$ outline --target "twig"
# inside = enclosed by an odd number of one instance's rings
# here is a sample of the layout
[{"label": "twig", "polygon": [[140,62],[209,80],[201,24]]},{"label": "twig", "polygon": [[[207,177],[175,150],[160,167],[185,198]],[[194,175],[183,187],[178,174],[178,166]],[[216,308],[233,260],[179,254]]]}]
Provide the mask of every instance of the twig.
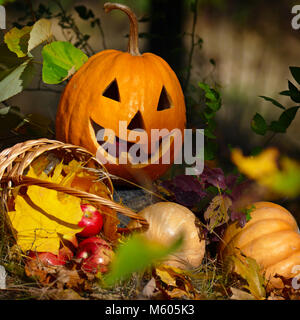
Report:
[{"label": "twig", "polygon": [[108,49],[107,48],[105,37],[103,29],[101,24],[101,20],[99,19],[98,18],[96,23],[100,32],[102,39],[102,45],[104,50]]},{"label": "twig", "polygon": [[33,8],[31,0],[26,0],[30,9],[33,21],[36,22],[36,16],[34,11]]},{"label": "twig", "polygon": [[195,47],[196,43],[195,42],[195,30],[197,21],[198,13],[197,9],[198,7],[198,0],[195,0],[194,14],[193,17],[192,33],[190,34],[191,38],[191,46],[188,59],[188,68],[186,80],[184,86],[184,92],[186,91],[190,80],[192,65],[192,60]]},{"label": "twig", "polygon": [[277,133],[278,132],[274,132],[266,141],[263,146],[263,148],[266,148],[276,135]]},{"label": "twig", "polygon": [[[68,26],[67,27],[68,29],[72,29],[76,36],[78,40],[81,45],[85,50],[88,55],[94,55],[95,53],[91,46],[86,42],[88,41],[84,39],[84,36],[79,29],[74,20],[72,16],[68,16],[67,13],[62,5],[59,0],[51,0],[56,3],[60,10],[62,15],[61,17]],[[65,28],[60,24],[62,26],[63,30]]]}]

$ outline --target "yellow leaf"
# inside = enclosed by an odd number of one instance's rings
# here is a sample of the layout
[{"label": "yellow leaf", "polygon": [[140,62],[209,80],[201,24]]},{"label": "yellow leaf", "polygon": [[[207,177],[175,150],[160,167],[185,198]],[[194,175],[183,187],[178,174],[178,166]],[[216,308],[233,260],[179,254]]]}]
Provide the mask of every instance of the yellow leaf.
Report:
[{"label": "yellow leaf", "polygon": [[34,171],[37,176],[38,176],[45,170],[49,163],[49,160],[47,156],[43,154],[43,155],[40,156],[32,162],[31,167]]},{"label": "yellow leaf", "polygon": [[260,268],[255,259],[240,254],[232,257],[231,258],[233,262],[235,267],[234,271],[247,281],[248,285],[245,286],[246,289],[248,289],[255,299],[259,299],[260,300],[265,299],[266,295],[265,288],[264,289],[265,280],[263,276]]},{"label": "yellow leaf", "polygon": [[228,211],[232,204],[232,202],[230,198],[226,196],[220,195],[216,195],[212,200],[210,204],[206,210],[204,214],[204,218],[208,221],[208,230],[211,231],[216,227],[221,225],[225,223],[229,220]]},{"label": "yellow leaf", "polygon": [[[164,292],[171,298],[178,298],[187,297],[193,299],[195,298],[195,291],[193,286],[190,280],[186,275],[185,271],[177,268],[166,265],[160,265],[159,267],[155,268],[156,274],[160,279],[164,283],[169,287]],[[178,282],[177,284],[177,280],[179,280]]]},{"label": "yellow leaf", "polygon": [[269,175],[278,171],[277,164],[276,162],[279,156],[278,149],[270,148],[255,156],[244,157],[240,149],[234,149],[231,155],[233,163],[238,167],[241,172],[245,174],[249,177],[253,179],[259,179],[265,175]]},{"label": "yellow leaf", "polygon": [[[78,227],[78,223],[82,217],[82,212],[80,206],[80,198],[57,192],[57,191],[37,186],[29,186],[26,195],[17,195],[15,201],[15,210],[8,213],[10,219],[13,227],[17,233],[17,243],[23,251],[31,250],[41,252],[45,251],[57,254],[59,249],[61,237],[71,240],[76,234],[83,229]],[[31,167],[27,175],[33,177],[52,182],[59,183],[67,178],[62,176],[63,164],[61,163],[56,166],[52,177],[48,177],[43,171],[38,177]],[[70,174],[73,174],[72,169]]]},{"label": "yellow leaf", "polygon": [[171,276],[169,272],[165,270],[158,268],[156,268],[156,273],[165,284],[172,286],[176,286],[176,281],[175,277]]},{"label": "yellow leaf", "polygon": [[16,53],[19,58],[24,57],[27,55],[28,49],[28,41],[30,37],[30,32],[32,31],[32,27],[26,26],[21,29],[19,29],[15,27],[13,28],[5,34],[4,40],[8,47],[10,51]]},{"label": "yellow leaf", "polygon": [[240,150],[238,149],[233,150],[232,155],[232,160],[237,166],[239,170],[250,178],[256,180],[261,185],[267,188],[276,194],[281,196],[296,197],[300,194],[300,165],[297,161],[284,157],[279,157],[278,149],[270,148],[264,151],[257,156],[244,157]]},{"label": "yellow leaf", "polygon": [[239,289],[232,287],[231,286],[232,297],[231,295],[230,299],[235,300],[254,300],[254,299],[253,295],[249,294],[249,293]]}]

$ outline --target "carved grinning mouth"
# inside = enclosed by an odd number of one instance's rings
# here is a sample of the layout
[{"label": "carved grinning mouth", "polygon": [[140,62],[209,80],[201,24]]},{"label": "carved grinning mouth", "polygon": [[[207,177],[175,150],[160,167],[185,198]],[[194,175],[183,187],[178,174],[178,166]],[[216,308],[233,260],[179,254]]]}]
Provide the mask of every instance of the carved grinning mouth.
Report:
[{"label": "carved grinning mouth", "polygon": [[[125,151],[130,154],[130,150],[132,146],[136,145],[136,143],[131,142],[121,139],[117,136],[115,134],[115,139],[113,144],[107,141],[98,139],[98,133],[100,130],[104,130],[105,128],[96,123],[91,119],[91,123],[94,130],[95,136],[99,145],[103,148],[106,149],[109,154],[114,157],[119,158],[120,156],[119,152],[120,150],[121,149]],[[152,154],[144,153],[144,151],[140,147],[135,154],[136,155],[133,155],[138,157],[143,156],[148,159],[151,159]],[[159,145],[158,150],[160,150],[162,145],[162,138],[160,138],[159,141]],[[113,152],[115,151],[116,153]]]}]

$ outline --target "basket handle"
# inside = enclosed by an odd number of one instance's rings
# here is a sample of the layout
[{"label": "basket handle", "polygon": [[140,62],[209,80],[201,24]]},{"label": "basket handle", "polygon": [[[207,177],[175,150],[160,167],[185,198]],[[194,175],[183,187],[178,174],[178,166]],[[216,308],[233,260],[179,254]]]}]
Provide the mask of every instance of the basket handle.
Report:
[{"label": "basket handle", "polygon": [[[141,231],[145,231],[149,228],[149,224],[146,219],[134,212],[130,209],[119,204],[111,200],[92,194],[83,191],[68,187],[64,187],[58,184],[26,176],[22,176],[18,181],[17,185],[23,185],[27,186],[31,185],[35,185],[49,189],[55,190],[61,192],[86,200],[97,207],[101,205],[107,206],[125,215],[130,218],[135,220],[141,224]],[[6,180],[7,181],[12,180],[5,175],[2,179],[2,182]]]}]

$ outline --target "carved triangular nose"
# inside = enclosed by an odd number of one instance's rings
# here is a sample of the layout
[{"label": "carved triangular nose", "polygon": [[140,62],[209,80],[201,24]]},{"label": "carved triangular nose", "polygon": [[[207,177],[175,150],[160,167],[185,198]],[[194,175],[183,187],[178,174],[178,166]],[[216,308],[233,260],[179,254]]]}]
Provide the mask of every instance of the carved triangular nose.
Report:
[{"label": "carved triangular nose", "polygon": [[143,129],[144,131],[145,127],[144,129],[144,124],[141,113],[139,112],[141,111],[138,111],[133,118],[129,124],[127,128],[128,130]]}]

